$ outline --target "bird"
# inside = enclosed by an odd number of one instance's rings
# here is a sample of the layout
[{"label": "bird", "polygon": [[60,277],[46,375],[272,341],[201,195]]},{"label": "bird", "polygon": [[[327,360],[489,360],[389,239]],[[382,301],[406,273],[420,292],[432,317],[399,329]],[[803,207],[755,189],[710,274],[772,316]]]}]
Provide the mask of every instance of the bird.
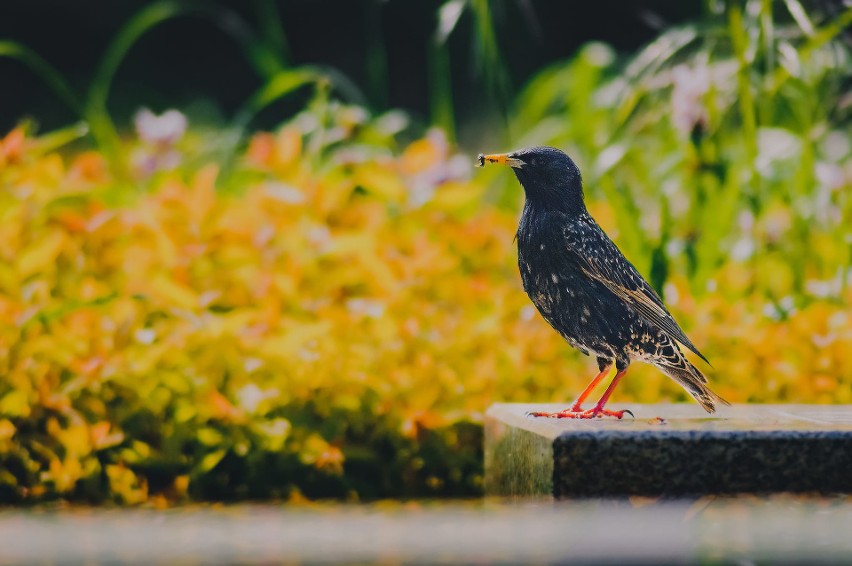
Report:
[{"label": "bird", "polygon": [[[708,413],[714,413],[718,404],[730,404],[708,387],[706,376],[685,357],[681,344],[709,365],[708,360],[690,340],[669,312],[658,295],[591,216],[585,204],[581,171],[569,156],[557,148],[538,146],[500,154],[479,154],[476,164],[481,167],[488,163],[510,166],[526,195],[516,234],[519,267],[523,288],[543,318],[573,347],[596,358],[599,372],[570,408],[555,413],[531,412],[531,416],[586,419],[634,415],[630,410],[609,410],[604,407],[633,360],[650,363],[681,385]],[[616,374],[597,403],[591,409],[584,409],[583,404],[596,386],[609,374],[614,363]]]}]

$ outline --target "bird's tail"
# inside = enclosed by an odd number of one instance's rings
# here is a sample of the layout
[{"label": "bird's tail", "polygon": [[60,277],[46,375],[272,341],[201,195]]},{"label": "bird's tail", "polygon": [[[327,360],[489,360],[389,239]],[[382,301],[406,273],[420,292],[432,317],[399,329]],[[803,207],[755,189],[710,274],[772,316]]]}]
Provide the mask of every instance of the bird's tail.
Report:
[{"label": "bird's tail", "polygon": [[731,404],[707,387],[707,379],[700,371],[685,358],[676,344],[672,343],[674,355],[657,358],[652,363],[686,389],[709,414],[715,412],[717,403],[728,405]]}]

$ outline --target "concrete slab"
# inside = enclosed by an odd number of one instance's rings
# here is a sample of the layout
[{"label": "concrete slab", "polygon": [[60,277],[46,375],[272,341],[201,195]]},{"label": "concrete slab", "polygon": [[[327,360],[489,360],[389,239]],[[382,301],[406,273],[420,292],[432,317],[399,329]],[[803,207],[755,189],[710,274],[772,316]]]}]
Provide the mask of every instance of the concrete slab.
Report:
[{"label": "concrete slab", "polygon": [[743,405],[721,408],[715,415],[708,415],[694,404],[618,405],[632,411],[637,418],[581,420],[527,417],[529,411],[556,412],[566,406],[553,404],[497,404],[488,409],[485,426],[485,456],[486,494],[498,496],[560,498],[640,495],[647,496],[684,496],[753,493],[852,493],[852,407],[803,405]]}]

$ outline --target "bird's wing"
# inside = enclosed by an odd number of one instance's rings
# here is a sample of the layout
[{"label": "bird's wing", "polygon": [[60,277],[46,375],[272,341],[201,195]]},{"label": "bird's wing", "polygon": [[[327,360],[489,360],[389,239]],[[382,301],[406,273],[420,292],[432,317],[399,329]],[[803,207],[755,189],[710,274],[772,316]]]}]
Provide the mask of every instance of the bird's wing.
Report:
[{"label": "bird's wing", "polygon": [[589,216],[584,216],[577,222],[562,222],[564,238],[569,252],[585,274],[603,284],[619,299],[632,308],[648,322],[662,330],[675,340],[681,343],[709,364],[707,360],[692,343],[667,310],[659,296],[614,244]]}]

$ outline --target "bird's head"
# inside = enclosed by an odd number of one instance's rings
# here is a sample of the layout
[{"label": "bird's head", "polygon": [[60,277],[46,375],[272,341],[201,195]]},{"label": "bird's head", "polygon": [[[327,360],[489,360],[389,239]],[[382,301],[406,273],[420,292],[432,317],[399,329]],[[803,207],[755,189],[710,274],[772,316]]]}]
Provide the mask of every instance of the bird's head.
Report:
[{"label": "bird's head", "polygon": [[551,147],[531,147],[503,154],[478,155],[478,166],[482,167],[487,163],[496,163],[510,166],[524,189],[527,200],[531,204],[569,213],[580,213],[585,211],[581,175],[579,169],[570,157],[558,149]]}]

